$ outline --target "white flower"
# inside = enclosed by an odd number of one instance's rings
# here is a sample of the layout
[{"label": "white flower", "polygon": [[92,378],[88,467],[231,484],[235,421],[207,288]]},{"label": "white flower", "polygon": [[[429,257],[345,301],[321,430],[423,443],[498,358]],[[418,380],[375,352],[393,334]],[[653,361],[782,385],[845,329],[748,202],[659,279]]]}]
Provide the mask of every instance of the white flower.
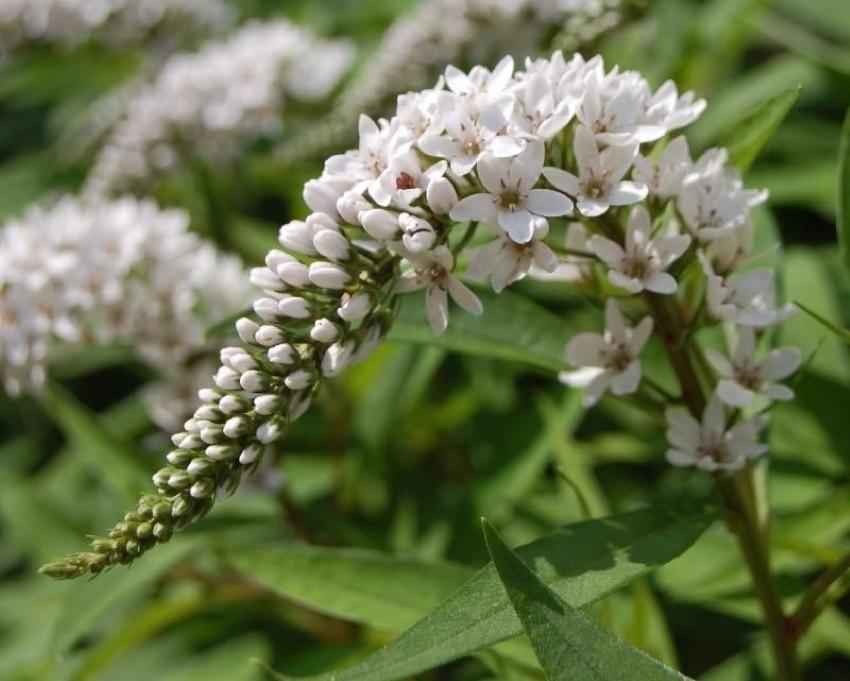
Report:
[{"label": "white flower", "polygon": [[629,146],[660,139],[667,132],[663,126],[644,121],[644,107],[648,92],[648,86],[645,81],[634,73],[612,74],[600,77],[600,71],[592,70],[584,83],[584,95],[577,114],[582,124],[587,127],[600,143],[607,145]]},{"label": "white flower", "polygon": [[747,407],[758,393],[770,399],[785,401],[792,399],[794,394],[791,389],[775,382],[788,377],[797,370],[801,361],[801,354],[798,348],[788,347],[771,350],[761,361],[756,359],[756,335],[753,327],[739,326],[737,330],[737,343],[731,361],[721,354],[711,349],[706,351],[707,358],[721,378],[717,387],[717,394],[723,402],[732,407]]},{"label": "white flower", "polygon": [[764,202],[767,197],[767,191],[745,190],[737,172],[723,165],[727,155],[725,151],[710,150],[696,163],[696,170],[687,177],[684,185],[677,197],[677,207],[689,230],[703,243],[728,235],[747,221],[752,208]]},{"label": "white flower", "polygon": [[556,95],[550,82],[540,74],[533,73],[528,75],[524,83],[524,88],[520,102],[522,106],[515,108],[512,123],[519,134],[532,139],[549,140],[559,133],[567,124],[574,115],[576,106],[576,100],[572,98],[566,98],[556,101]]},{"label": "white flower", "polygon": [[562,194],[549,189],[533,188],[539,178],[542,168],[544,150],[541,142],[530,142],[520,155],[511,160],[499,159],[489,155],[483,156],[478,164],[478,175],[487,193],[474,194],[463,199],[451,210],[450,217],[456,221],[482,220],[502,228],[516,243],[527,243],[533,236],[533,216],[560,216],[568,214],[572,208],[572,202]]},{"label": "white flower", "polygon": [[500,232],[495,240],[469,252],[470,259],[466,274],[472,278],[487,276],[491,276],[491,284],[495,292],[500,292],[508,285],[523,278],[533,265],[545,272],[552,273],[557,265],[557,257],[543,241],[549,230],[548,220],[537,217],[533,221],[533,235],[531,240],[522,244],[515,242],[505,234]]},{"label": "white flower", "polygon": [[614,395],[633,394],[639,386],[641,374],[640,352],[652,333],[653,323],[651,317],[645,317],[634,327],[627,325],[617,303],[612,299],[608,299],[605,310],[605,334],[587,332],[578,334],[568,344],[566,354],[567,361],[580,369],[559,374],[560,381],[568,385],[585,389],[583,403],[589,407],[596,403],[605,391],[610,388]]},{"label": "white flower", "polygon": [[409,252],[399,244],[391,244],[394,250],[409,261],[414,266],[402,274],[396,286],[396,292],[406,292],[426,288],[426,314],[430,327],[435,335],[441,335],[447,327],[449,318],[448,303],[448,294],[461,308],[474,315],[479,315],[484,311],[481,303],[475,294],[451,273],[454,263],[453,256],[446,246],[442,245],[429,254],[418,254]]},{"label": "white flower", "polygon": [[633,179],[647,186],[650,195],[655,196],[662,200],[666,200],[678,194],[682,189],[686,175],[690,171],[692,163],[685,137],[679,136],[669,142],[658,162],[654,163],[642,155],[638,155],[634,161]]},{"label": "white flower", "polygon": [[761,327],[770,326],[786,319],[794,313],[794,308],[789,304],[782,308],[777,308],[774,281],[775,271],[765,268],[748,271],[730,278],[725,278],[715,273],[710,262],[703,252],[698,252],[706,279],[706,299],[708,310],[716,319],[735,323],[746,326]]},{"label": "white flower", "polygon": [[661,126],[668,132],[689,125],[697,119],[706,108],[706,101],[702,99],[695,99],[694,93],[689,91],[679,97],[676,85],[672,80],[667,80],[644,105],[645,110],[644,121]]},{"label": "white flower", "polygon": [[453,99],[457,104],[449,113],[445,114],[445,131],[443,135],[425,134],[418,141],[419,148],[426,154],[448,159],[452,172],[459,176],[465,175],[473,169],[484,153],[489,153],[498,158],[516,156],[522,149],[521,143],[514,137],[500,132],[508,121],[496,107],[491,107],[479,116],[472,116],[460,99]]},{"label": "white flower", "polygon": [[666,453],[667,461],[676,466],[694,466],[707,471],[735,471],[743,467],[749,459],[757,458],[768,450],[767,445],[757,442],[758,435],[765,422],[758,418],[741,423],[727,431],[725,409],[719,398],[714,395],[704,410],[701,423],[681,408],[670,408],[665,411],[668,425],[667,438],[671,446]]},{"label": "white flower", "polygon": [[407,213],[401,213],[398,219],[398,223],[402,232],[402,244],[411,252],[422,252],[430,249],[434,245],[436,238],[436,233],[431,223],[423,219]]},{"label": "white flower", "polygon": [[411,204],[427,191],[431,183],[444,175],[447,169],[447,162],[443,160],[436,163],[423,170],[417,153],[409,149],[390,158],[388,166],[379,177],[379,182],[391,203],[400,208],[411,209]]},{"label": "white flower", "polygon": [[574,141],[574,150],[579,172],[578,176],[559,168],[549,167],[543,168],[543,174],[552,185],[577,199],[577,208],[586,217],[596,217],[606,212],[610,207],[632,204],[644,199],[648,191],[646,186],[639,183],[622,180],[635,158],[638,145],[610,146],[599,152],[595,138],[587,127],[579,126],[576,131]]},{"label": "white flower", "polygon": [[677,284],[675,278],[664,270],[684,253],[690,244],[691,238],[686,235],[652,238],[651,233],[650,215],[644,207],[639,205],[633,208],[630,214],[625,239],[625,249],[610,239],[595,235],[590,240],[590,249],[609,267],[608,278],[611,283],[632,293],[638,293],[645,289],[660,294],[670,294],[676,292]]}]

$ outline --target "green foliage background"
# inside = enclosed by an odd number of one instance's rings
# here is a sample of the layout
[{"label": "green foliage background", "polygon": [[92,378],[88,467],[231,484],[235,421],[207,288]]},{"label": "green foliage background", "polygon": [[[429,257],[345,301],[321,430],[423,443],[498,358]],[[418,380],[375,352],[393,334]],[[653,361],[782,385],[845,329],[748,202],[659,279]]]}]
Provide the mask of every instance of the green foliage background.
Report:
[{"label": "green foliage background", "polygon": [[[168,441],[147,419],[138,394],[151,373],[118,348],[71,353],[53,366],[54,383],[40,398],[0,399],[0,679],[11,681],[248,681],[266,677],[253,658],[286,675],[315,674],[359,661],[432,610],[490,559],[478,519],[486,515],[510,547],[525,544],[566,524],[658,505],[676,509],[674,525],[699,514],[710,495],[710,482],[700,473],[671,469],[664,461],[663,424],[639,409],[609,399],[588,414],[554,378],[569,334],[595,326],[598,311],[568,286],[524,283],[498,298],[482,294],[488,312],[480,323],[455,314],[449,332],[437,342],[424,332],[417,300],[403,307],[393,338],[369,360],[328,385],[317,405],[288,433],[280,461],[191,530],[128,569],[117,569],[89,583],[56,583],[34,574],[40,563],[82,546],[82,536],[109,526],[145,487]],[[757,215],[764,249],[781,237],[786,248],[770,255],[780,269],[785,295],[844,327],[850,326],[849,267],[836,246],[839,138],[850,95],[850,14],[845,0],[652,0],[646,14],[595,45],[609,63],[642,71],[656,86],[668,77],[708,98],[709,109],[687,134],[696,150],[717,143],[743,145],[738,126],[755,107],[800,85],[799,98],[747,173],[747,184],[771,189],[770,207]],[[703,681],[746,681],[765,678],[766,650],[745,568],[726,529],[714,522],[684,555],[658,568],[626,551],[582,591],[553,573],[547,580],[553,594],[585,609],[599,625],[663,662]],[[799,399],[776,409],[771,429],[770,498],[775,515],[772,550],[783,596],[796,598],[812,576],[847,550],[850,521],[850,361],[846,345],[808,315],[800,314],[783,329],[783,341],[801,346],[810,360],[795,387]],[[0,65],[0,216],[7,220],[29,204],[79,187],[90,158],[69,162],[61,152],[90,102],[137,72],[142,53],[89,44],[65,55],[40,46],[20,50]],[[158,185],[157,198],[192,212],[194,228],[255,265],[275,242],[278,224],[303,214],[301,183],[321,171],[321,157],[283,168],[269,144],[249,145],[234,167],[199,178],[191,168]],[[413,6],[409,0],[242,1],[242,16],[286,15],[327,35],[350,35],[365,60],[393,19]],[[543,679],[528,641],[520,637],[416,675],[415,679]],[[850,679],[850,605],[846,598],[821,617],[802,647],[808,678],[829,681]],[[288,109],[285,137],[307,136],[318,111]],[[629,520],[610,531],[628,532],[646,521],[666,527],[664,514]],[[668,528],[661,551],[675,555],[680,538]],[[464,600],[413,648],[463,612]],[[505,600],[491,571],[490,592]],[[357,678],[382,679],[374,669]],[[460,634],[449,642],[464,652]]]}]

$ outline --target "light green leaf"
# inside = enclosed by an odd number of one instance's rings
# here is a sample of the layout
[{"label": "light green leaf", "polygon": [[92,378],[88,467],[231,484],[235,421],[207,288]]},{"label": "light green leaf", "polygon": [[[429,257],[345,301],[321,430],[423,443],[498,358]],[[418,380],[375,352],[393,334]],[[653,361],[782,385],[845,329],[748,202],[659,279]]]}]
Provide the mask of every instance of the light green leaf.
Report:
[{"label": "light green leaf", "polygon": [[471,569],[459,565],[400,558],[374,551],[286,545],[234,551],[228,556],[237,569],[269,590],[326,614],[362,623],[381,630],[401,631],[437,605],[471,576]]},{"label": "light green leaf", "polygon": [[848,109],[842,130],[839,148],[838,170],[839,180],[839,186],[837,208],[837,237],[845,268],[850,272],[850,109]]},{"label": "light green leaf", "polygon": [[[574,607],[583,607],[592,603],[677,557],[694,543],[713,519],[713,512],[677,513],[660,509],[645,509],[602,519],[587,521],[567,526],[518,549],[518,553],[531,564],[540,579]],[[510,605],[493,566],[487,565],[433,611],[400,636],[397,640],[351,668],[309,678],[315,681],[391,681],[412,676],[522,633],[522,625]],[[278,674],[279,679],[292,679]]]},{"label": "light green leaf", "polygon": [[485,291],[476,291],[484,306],[484,313],[479,317],[474,317],[455,307],[447,331],[436,337],[425,322],[425,305],[422,293],[402,296],[398,313],[388,336],[389,340],[438,346],[452,351],[527,364],[549,371],[558,371],[564,368],[564,349],[571,334],[567,322],[525,297],[509,292],[497,294]]},{"label": "light green leaf", "polygon": [[795,305],[805,312],[809,316],[814,319],[840,339],[850,345],[850,331],[839,326],[798,301],[795,301]]},{"label": "light green leaf", "polygon": [[791,108],[798,99],[802,86],[797,85],[771,98],[763,103],[748,115],[745,119],[735,126],[726,138],[726,145],[729,151],[730,162],[743,172],[750,167],[768,140],[784,119]]},{"label": "light green leaf", "polygon": [[577,611],[544,584],[524,562],[505,544],[491,525],[484,520],[483,529],[489,553],[507,594],[550,681],[586,681],[593,678],[602,681],[681,681],[686,677],[630,646]]}]

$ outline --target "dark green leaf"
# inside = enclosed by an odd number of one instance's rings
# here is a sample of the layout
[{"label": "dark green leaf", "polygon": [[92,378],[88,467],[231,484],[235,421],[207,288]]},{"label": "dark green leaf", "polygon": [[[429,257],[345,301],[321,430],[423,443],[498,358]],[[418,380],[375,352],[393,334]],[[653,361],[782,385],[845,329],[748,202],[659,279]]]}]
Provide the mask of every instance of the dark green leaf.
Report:
[{"label": "dark green leaf", "polygon": [[[518,553],[531,564],[540,579],[574,607],[586,606],[672,560],[692,545],[714,518],[711,512],[682,514],[660,509],[646,509],[567,526],[518,549]],[[390,681],[415,675],[522,633],[522,626],[512,609],[493,566],[489,564],[434,610],[389,645],[351,668],[309,678],[315,681]],[[279,675],[280,679],[292,678]]]},{"label": "dark green leaf", "polygon": [[593,678],[602,681],[669,681],[686,679],[682,675],[625,643],[572,607],[546,586],[522,560],[505,544],[491,525],[483,520],[484,535],[491,558],[508,596],[550,681],[586,681]]},{"label": "dark green leaf", "polygon": [[558,371],[564,368],[564,349],[571,334],[567,322],[525,297],[509,292],[498,294],[486,291],[476,291],[484,306],[484,313],[479,317],[474,317],[455,307],[447,330],[440,336],[434,336],[425,320],[425,306],[422,294],[402,295],[399,310],[388,337],[397,341],[438,346],[457,352],[523,363],[551,371]]},{"label": "dark green leaf", "polygon": [[781,123],[799,96],[802,86],[797,85],[767,100],[751,113],[741,122],[735,126],[726,139],[731,163],[743,172],[749,168],[773,133]]},{"label": "dark green leaf", "polygon": [[400,631],[412,624],[470,577],[471,570],[460,565],[412,560],[372,551],[353,549],[339,549],[290,545],[234,551],[228,557],[240,571],[266,588],[323,613],[390,631]]}]

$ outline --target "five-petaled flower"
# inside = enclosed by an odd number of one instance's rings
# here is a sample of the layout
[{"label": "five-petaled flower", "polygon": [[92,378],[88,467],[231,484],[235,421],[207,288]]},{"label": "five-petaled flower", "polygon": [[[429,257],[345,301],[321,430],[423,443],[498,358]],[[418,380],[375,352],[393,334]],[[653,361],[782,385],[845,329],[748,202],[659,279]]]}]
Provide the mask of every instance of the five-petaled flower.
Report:
[{"label": "five-petaled flower", "polygon": [[590,249],[609,267],[608,278],[611,283],[632,293],[638,293],[645,289],[652,292],[662,294],[673,294],[677,288],[677,280],[664,270],[685,253],[692,239],[686,235],[652,238],[651,233],[650,215],[643,206],[637,206],[631,211],[626,232],[624,247],[609,239],[595,234],[590,240]]},{"label": "five-petaled flower", "polygon": [[582,215],[589,217],[596,217],[603,214],[612,206],[630,205],[644,199],[648,192],[646,185],[622,179],[630,168],[637,152],[637,144],[607,147],[600,152],[593,134],[586,126],[579,126],[575,132],[574,150],[579,176],[560,168],[548,167],[543,169],[544,176],[556,188],[577,199],[577,208]]},{"label": "five-petaled flower", "polygon": [[682,408],[668,408],[665,413],[668,425],[667,438],[671,446],[666,453],[667,461],[676,466],[694,466],[707,471],[734,471],[743,467],[748,460],[758,457],[767,451],[767,445],[757,441],[758,435],[764,424],[764,419],[759,417],[742,422],[727,430],[725,407],[719,397],[715,395],[707,403],[700,422]]},{"label": "five-petaled flower", "polygon": [[627,324],[618,305],[613,299],[608,299],[605,310],[605,334],[589,332],[577,334],[567,345],[566,356],[568,363],[581,368],[560,373],[559,377],[562,382],[573,387],[585,388],[583,402],[585,406],[593,406],[609,387],[614,395],[624,395],[634,393],[638,388],[641,377],[640,353],[650,336],[654,324],[650,317],[645,317],[634,327]]}]

